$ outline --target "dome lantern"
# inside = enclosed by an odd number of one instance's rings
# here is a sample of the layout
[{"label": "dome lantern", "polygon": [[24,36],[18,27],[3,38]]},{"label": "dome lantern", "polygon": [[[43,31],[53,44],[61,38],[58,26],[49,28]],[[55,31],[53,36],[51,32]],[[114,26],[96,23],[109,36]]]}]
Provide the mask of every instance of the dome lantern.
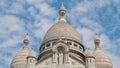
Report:
[{"label": "dome lantern", "polygon": [[60,8],[59,13],[60,17],[59,20],[62,20],[67,21],[65,20],[66,16],[66,10],[63,3],[62,4]]},{"label": "dome lantern", "polygon": [[98,34],[96,34],[94,41],[95,45],[95,49],[100,49],[100,40]]},{"label": "dome lantern", "polygon": [[28,33],[27,33],[23,41],[24,44],[23,49],[27,48],[28,50],[28,47],[30,40]]}]

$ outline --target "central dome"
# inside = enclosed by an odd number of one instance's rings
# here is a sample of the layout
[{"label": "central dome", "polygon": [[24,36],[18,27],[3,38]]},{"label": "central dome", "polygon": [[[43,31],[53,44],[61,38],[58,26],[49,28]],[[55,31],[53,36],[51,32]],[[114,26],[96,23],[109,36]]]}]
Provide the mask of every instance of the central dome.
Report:
[{"label": "central dome", "polygon": [[59,20],[58,23],[57,23],[50,28],[46,34],[44,38],[44,42],[55,39],[60,38],[72,39],[78,41],[80,41],[79,33],[71,26],[67,23],[65,23],[67,22],[63,20]]},{"label": "central dome", "polygon": [[65,18],[66,16],[66,10],[63,4],[62,5],[59,11],[59,15],[60,15],[58,23],[57,23],[50,28],[46,34],[44,38],[44,41],[42,42],[46,42],[50,40],[61,38],[71,39],[76,41],[80,42],[80,40],[79,33],[71,26],[67,23]]}]

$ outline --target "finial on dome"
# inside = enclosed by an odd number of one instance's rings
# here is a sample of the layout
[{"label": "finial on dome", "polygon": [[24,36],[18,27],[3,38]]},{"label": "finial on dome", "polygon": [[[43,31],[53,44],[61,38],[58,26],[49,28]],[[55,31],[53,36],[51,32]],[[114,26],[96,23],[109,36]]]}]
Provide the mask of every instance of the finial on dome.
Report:
[{"label": "finial on dome", "polygon": [[63,3],[62,2],[62,6],[61,4],[60,10],[66,11],[66,10]]},{"label": "finial on dome", "polygon": [[23,41],[24,45],[23,49],[24,48],[28,48],[28,47],[30,40],[28,33],[27,33]]},{"label": "finial on dome", "polygon": [[94,40],[95,45],[95,49],[100,49],[100,40],[98,35],[97,32]]},{"label": "finial on dome", "polygon": [[95,40],[100,40],[98,34],[96,32]]},{"label": "finial on dome", "polygon": [[66,14],[66,10],[63,3],[62,4],[60,8],[59,13],[60,17],[59,20],[65,20]]}]

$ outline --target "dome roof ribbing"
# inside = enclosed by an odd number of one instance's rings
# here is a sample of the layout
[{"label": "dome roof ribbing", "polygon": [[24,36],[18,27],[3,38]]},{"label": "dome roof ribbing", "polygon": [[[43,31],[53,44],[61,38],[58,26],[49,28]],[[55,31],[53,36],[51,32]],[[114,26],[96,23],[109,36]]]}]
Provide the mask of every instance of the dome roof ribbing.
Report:
[{"label": "dome roof ribbing", "polygon": [[95,61],[95,63],[97,67],[98,68],[102,66],[102,68],[112,68],[112,63],[109,57],[105,54],[103,50],[99,49],[98,49],[94,51]]},{"label": "dome roof ribbing", "polygon": [[74,39],[72,40],[80,41],[79,33],[71,26],[63,20],[59,20],[58,23],[57,23],[50,28],[46,34],[44,38],[44,42],[54,39],[61,38]]},{"label": "dome roof ribbing", "polygon": [[112,63],[110,59],[107,55],[108,54],[104,54],[106,53],[101,49],[100,44],[100,40],[97,34],[94,41],[95,43],[95,52],[94,50],[95,62],[96,68],[112,68]]},{"label": "dome roof ribbing", "polygon": [[18,63],[16,62],[20,63],[18,62],[26,63],[27,59],[26,59],[28,55],[29,51],[29,49],[23,49],[13,58],[12,63]]},{"label": "dome roof ribbing", "polygon": [[26,59],[28,55],[30,50],[29,49],[28,44],[29,46],[29,38],[28,33],[25,37],[24,42],[23,40],[24,45],[21,51],[18,53],[17,54],[13,59],[11,63],[11,68],[17,67],[15,68],[22,68],[20,67],[25,68],[26,68],[27,59]]},{"label": "dome roof ribbing", "polygon": [[62,5],[59,11],[60,17],[58,23],[57,23],[50,28],[46,34],[44,38],[44,41],[42,42],[46,42],[50,40],[61,38],[72,39],[80,42],[80,40],[79,33],[71,26],[67,23],[65,18],[66,14],[66,10],[63,4]]}]

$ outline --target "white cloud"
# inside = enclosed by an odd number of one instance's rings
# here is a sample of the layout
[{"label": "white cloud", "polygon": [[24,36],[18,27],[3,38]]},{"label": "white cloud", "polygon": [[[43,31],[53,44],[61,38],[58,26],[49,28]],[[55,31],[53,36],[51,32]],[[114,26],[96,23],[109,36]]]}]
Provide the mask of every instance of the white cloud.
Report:
[{"label": "white cloud", "polygon": [[2,41],[1,42],[0,49],[7,47],[19,45],[17,44],[20,43],[22,41],[24,33],[25,33],[24,24],[25,24],[22,20],[15,16],[9,15],[4,15],[6,16],[1,16],[0,19],[0,35],[1,33],[0,38]]},{"label": "white cloud", "polygon": [[106,1],[100,0],[96,0],[98,1],[94,0],[93,2],[91,2],[95,7],[99,8],[99,9],[111,4],[111,0],[104,0]]},{"label": "white cloud", "polygon": [[81,39],[83,43],[86,48],[90,48],[89,47],[93,49],[94,47],[94,38],[95,34],[94,31],[91,30],[87,28],[79,28],[77,29],[80,34]]},{"label": "white cloud", "polygon": [[[11,15],[3,15],[5,16],[0,16],[0,32],[1,36],[0,34],[0,40],[3,40],[1,41],[0,41],[1,45],[0,43],[0,51],[1,53],[0,54],[1,58],[0,56],[0,60],[1,62],[2,60],[5,65],[1,64],[3,65],[0,65],[0,67],[1,67],[5,66],[3,67],[6,68],[10,66],[8,65],[10,63],[12,58],[11,59],[11,54],[13,56],[16,52],[16,50],[19,50],[14,47],[18,46],[16,47],[21,47],[17,45],[22,42],[24,33],[25,33],[24,25],[25,23],[19,18],[15,16]],[[9,63],[7,64],[4,63]]]},{"label": "white cloud", "polygon": [[49,29],[51,25],[56,22],[57,15],[57,11],[52,7],[46,3],[44,2],[40,2],[42,3],[36,3],[32,5],[34,6],[32,6],[27,10],[31,12],[30,13],[35,20],[35,22],[33,24],[33,29],[32,29],[34,34],[36,38],[41,38],[42,39],[48,29],[48,27]]},{"label": "white cloud", "polygon": [[14,2],[11,6],[7,11],[9,13],[18,14],[22,14],[20,15],[25,14],[25,10],[23,6],[24,5],[20,5],[23,3],[18,2]]},{"label": "white cloud", "polygon": [[0,56],[0,61],[3,61],[1,62],[0,63],[0,67],[3,68],[8,68],[10,63],[13,56],[14,54],[14,57],[16,53],[19,48],[20,47],[22,46],[18,45],[18,44],[22,42],[24,34],[26,33],[26,31],[24,27],[25,26],[25,22],[21,19],[18,17],[14,15],[10,15],[13,14],[22,14],[24,13],[24,9],[22,4],[21,2],[17,3],[19,2],[14,2],[12,3],[11,1],[11,3],[6,0],[0,0],[0,10],[1,8],[0,12],[1,11],[0,15],[1,13],[0,18],[0,53],[1,51]]},{"label": "white cloud", "polygon": [[105,48],[106,49],[112,49],[115,44],[113,44],[115,41],[112,42],[112,40],[110,40],[108,36],[104,34],[101,34],[100,36],[101,42],[101,46]]},{"label": "white cloud", "polygon": [[54,18],[57,14],[54,8],[50,7],[47,3],[43,3],[39,4],[35,4],[35,6],[40,12],[40,16],[47,16],[51,18]]},{"label": "white cloud", "polygon": [[45,1],[43,0],[24,0],[29,4],[35,4],[40,3]]},{"label": "white cloud", "polygon": [[6,7],[7,5],[5,0],[0,0],[0,6],[2,7]]},{"label": "white cloud", "polygon": [[80,23],[93,30],[94,32],[99,33],[103,31],[104,29],[99,23],[89,19],[85,18],[81,18],[80,21]]},{"label": "white cloud", "polygon": [[[16,32],[16,34],[20,35],[18,34],[25,31],[23,27],[25,23],[20,19],[18,17],[10,15],[4,15],[6,16],[1,16],[0,19],[0,30],[1,34],[0,37],[5,39],[6,38],[11,37],[13,32]],[[11,35],[11,36],[10,37],[10,35]]]},{"label": "white cloud", "polygon": [[40,22],[35,24],[36,29],[35,29],[34,33],[36,37],[43,38],[46,32],[50,27],[52,24],[49,22],[54,22],[48,19],[41,19],[41,21]]}]

